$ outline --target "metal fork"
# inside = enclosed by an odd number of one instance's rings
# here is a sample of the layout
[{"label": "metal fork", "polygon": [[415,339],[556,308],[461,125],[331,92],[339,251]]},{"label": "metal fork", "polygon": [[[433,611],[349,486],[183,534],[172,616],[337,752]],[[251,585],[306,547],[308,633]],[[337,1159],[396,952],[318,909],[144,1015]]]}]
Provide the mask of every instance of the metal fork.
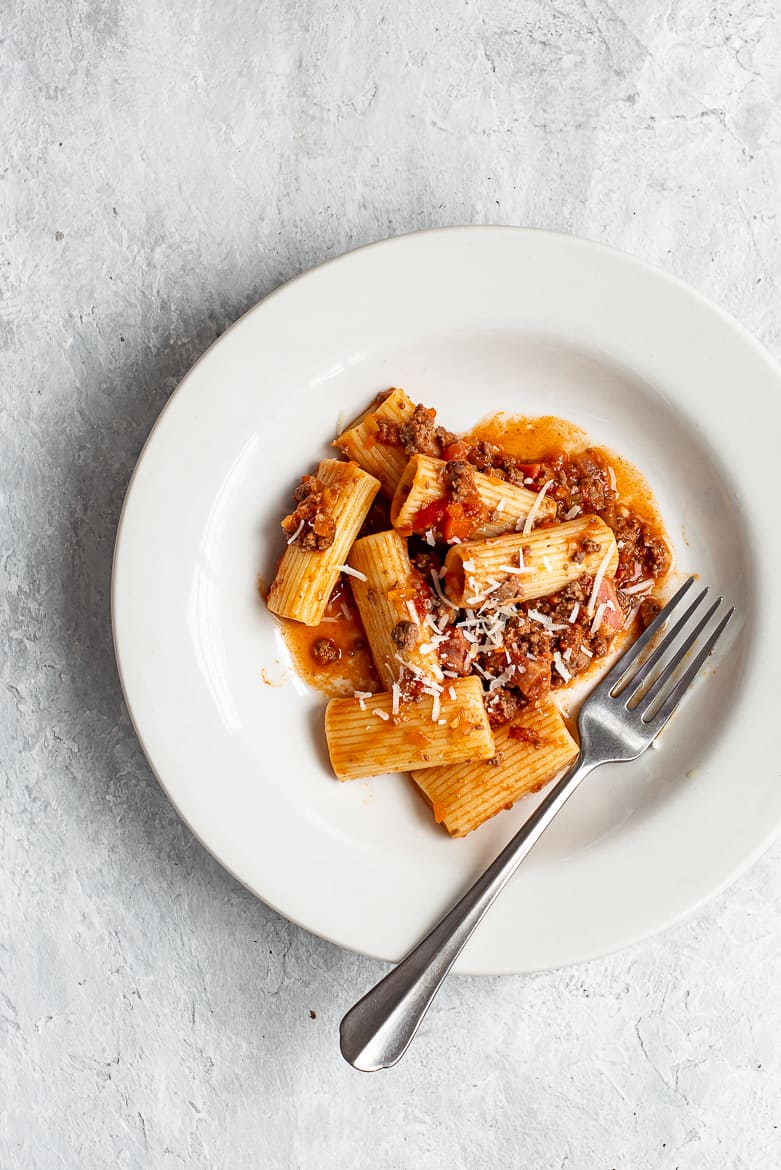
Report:
[{"label": "metal fork", "polygon": [[439,989],[472,934],[521,863],[587,774],[604,763],[635,760],[648,748],[670,718],[716,644],[734,612],[732,606],[709,633],[703,635],[724,599],[719,596],[685,637],[683,633],[709,592],[705,587],[664,635],[662,631],[695,582],[690,576],[646,630],[611,669],[583,705],[579,717],[580,752],[578,758],[475,884],[409,955],[358,1002],[343,1018],[340,1029],[341,1051],[347,1061],[361,1071],[374,1071],[395,1065],[405,1053]]}]

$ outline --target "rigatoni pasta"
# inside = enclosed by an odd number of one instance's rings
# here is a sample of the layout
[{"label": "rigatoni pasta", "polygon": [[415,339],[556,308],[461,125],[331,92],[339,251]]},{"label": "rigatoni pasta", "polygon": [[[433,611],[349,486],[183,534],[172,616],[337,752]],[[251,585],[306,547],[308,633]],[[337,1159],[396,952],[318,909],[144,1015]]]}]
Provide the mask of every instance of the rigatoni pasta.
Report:
[{"label": "rigatoni pasta", "polygon": [[267,601],[296,652],[296,666],[310,658],[312,684],[337,695],[326,708],[325,727],[332,768],[340,781],[406,770],[433,807],[435,817],[453,837],[461,837],[550,780],[572,760],[578,749],[556,707],[556,693],[602,664],[615,639],[649,624],[660,606],[655,594],[670,566],[670,550],[650,494],[627,464],[596,447],[585,447],[583,432],[573,432],[571,450],[561,447],[567,424],[555,419],[510,420],[501,415],[460,437],[438,424],[435,412],[395,388],[380,396],[334,443],[350,460],[326,460],[296,488],[294,509],[281,521],[287,545]]},{"label": "rigatoni pasta", "polygon": [[385,495],[392,497],[406,465],[408,458],[402,447],[380,441],[384,428],[390,425],[401,426],[414,415],[415,406],[402,389],[395,388],[383,395],[378,396],[378,400],[334,440],[334,445],[365,470],[378,479]]},{"label": "rigatoni pasta", "polygon": [[393,530],[367,536],[355,542],[349,557],[349,565],[359,575],[352,577],[352,592],[360,614],[378,674],[389,691],[398,683],[405,668],[414,675],[442,679],[442,673],[431,640],[431,631],[424,622],[425,609],[419,608],[421,597],[428,598],[428,592],[418,573],[411,567],[406,542]]},{"label": "rigatoni pasta", "polygon": [[[299,507],[288,520],[295,526],[297,511],[303,513],[289,540],[267,598],[268,608],[277,615],[299,621],[307,625],[317,625],[321,620],[342,567],[379,488],[379,482],[353,463],[327,459],[319,464],[314,484],[306,483],[310,493],[298,501]],[[305,516],[308,507],[312,515]]]},{"label": "rigatoni pasta", "polygon": [[331,762],[336,776],[342,780],[355,779],[395,771],[420,770],[458,761],[487,759],[495,754],[494,741],[483,700],[482,688],[477,677],[468,677],[457,681],[440,695],[422,695],[419,699],[400,703],[387,694],[349,699],[331,699],[326,710],[325,729]]},{"label": "rigatoni pasta", "polygon": [[435,820],[443,825],[452,837],[462,837],[524,796],[537,791],[552,780],[578,756],[578,745],[570,734],[555,704],[549,700],[539,707],[531,707],[517,716],[512,723],[494,730],[495,753],[489,762],[475,761],[425,769],[412,769],[412,778],[431,804]]},{"label": "rigatoni pasta", "polygon": [[586,516],[562,524],[541,528],[527,534],[519,533],[478,542],[463,543],[450,549],[445,560],[445,592],[456,605],[472,608],[494,595],[503,602],[528,601],[557,593],[570,583],[588,575],[613,577],[618,563],[618,550],[613,531],[598,516]]},{"label": "rigatoni pasta", "polygon": [[467,463],[461,460],[446,461],[421,454],[411,457],[402,475],[391,504],[391,522],[403,536],[430,531],[440,539],[477,540],[516,530],[519,523],[532,514],[539,521],[556,515],[556,504],[523,487],[476,471]]}]

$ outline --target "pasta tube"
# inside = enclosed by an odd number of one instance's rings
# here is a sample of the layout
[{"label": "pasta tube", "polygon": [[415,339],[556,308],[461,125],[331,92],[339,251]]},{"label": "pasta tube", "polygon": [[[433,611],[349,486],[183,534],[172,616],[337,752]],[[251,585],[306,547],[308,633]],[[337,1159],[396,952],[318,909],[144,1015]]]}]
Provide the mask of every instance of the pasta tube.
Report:
[{"label": "pasta tube", "polygon": [[442,679],[435,649],[431,642],[432,629],[423,625],[415,602],[428,593],[419,575],[413,569],[409,559],[406,542],[394,530],[363,537],[354,544],[349,559],[349,565],[362,576],[351,576],[351,586],[378,673],[387,691],[401,677],[403,665],[408,665],[413,673]]},{"label": "pasta tube", "polygon": [[595,596],[604,578],[614,576],[618,563],[618,551],[612,530],[597,516],[589,515],[565,523],[534,530],[528,534],[517,533],[479,542],[459,544],[450,549],[445,560],[445,590],[451,601],[460,606],[473,606],[490,599],[499,602],[530,600],[556,593],[569,583],[587,574],[595,578]]},{"label": "pasta tube", "polygon": [[412,778],[432,805],[435,820],[443,825],[452,837],[462,837],[524,796],[539,790],[574,760],[578,753],[578,746],[570,735],[556,706],[549,699],[544,707],[529,707],[509,725],[494,729],[496,753],[491,761],[452,764],[436,768],[412,769]]},{"label": "pasta tube", "polygon": [[549,518],[556,515],[556,504],[538,493],[477,471],[463,462],[448,463],[430,456],[417,454],[409,460],[398,484],[391,506],[391,523],[405,536],[430,530],[447,539],[453,534],[461,539],[482,539],[514,531],[520,520]]},{"label": "pasta tube", "polygon": [[416,408],[403,389],[395,388],[388,392],[377,406],[377,401],[343,432],[332,443],[361,467],[379,480],[383,493],[392,498],[409,457],[401,446],[378,442],[376,438],[379,429],[378,420],[383,419],[393,423],[405,423],[413,414]]},{"label": "pasta tube", "polygon": [[418,700],[398,703],[387,693],[362,698],[332,699],[326,708],[325,729],[331,762],[336,775],[341,781],[391,772],[428,769],[447,763],[490,759],[495,753],[493,736],[483,702],[482,685],[476,677],[472,676],[455,681],[440,693],[422,695]]},{"label": "pasta tube", "polygon": [[326,458],[319,465],[316,478],[318,488],[329,489],[328,520],[333,531],[330,546],[319,549],[302,548],[296,542],[296,533],[289,541],[268,594],[267,606],[275,614],[313,626],[320,623],[344,562],[380,486],[378,481],[353,463]]}]

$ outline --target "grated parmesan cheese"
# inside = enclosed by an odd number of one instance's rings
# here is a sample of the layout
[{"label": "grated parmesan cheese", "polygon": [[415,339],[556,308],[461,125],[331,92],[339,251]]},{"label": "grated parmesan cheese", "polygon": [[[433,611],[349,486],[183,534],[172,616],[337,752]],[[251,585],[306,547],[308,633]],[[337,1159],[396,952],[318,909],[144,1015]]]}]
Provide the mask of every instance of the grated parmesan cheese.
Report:
[{"label": "grated parmesan cheese", "polygon": [[569,624],[573,624],[576,620],[580,610],[580,604],[577,600],[573,606],[572,610],[568,618]]},{"label": "grated parmesan cheese", "polygon": [[606,607],[605,603],[600,603],[597,609],[591,625],[591,633],[595,633],[599,630]]},{"label": "grated parmesan cheese", "polygon": [[566,683],[573,677],[567,669],[564,664],[560,653],[556,651],[553,656],[553,660],[554,666],[557,671]]},{"label": "grated parmesan cheese", "polygon": [[396,683],[393,683],[392,688],[392,711],[393,715],[397,715],[399,712],[401,692],[400,684]]},{"label": "grated parmesan cheese", "polygon": [[432,528],[425,531],[425,537],[427,545],[432,547],[436,544],[435,539]]},{"label": "grated parmesan cheese", "polygon": [[621,587],[621,591],[627,595],[631,595],[646,592],[653,588],[654,582],[652,578],[648,578],[629,586],[625,587]]},{"label": "grated parmesan cheese", "polygon": [[612,549],[608,548],[597,570],[587,608],[587,612],[590,617],[593,614],[598,594],[605,576],[608,566],[612,557]]},{"label": "grated parmesan cheese", "polygon": [[367,576],[362,572],[353,568],[346,564],[338,566],[340,572],[342,572],[349,576],[356,578],[364,582],[368,581]]},{"label": "grated parmesan cheese", "polygon": [[581,512],[581,509],[579,505],[575,504],[564,514],[564,520],[567,521],[571,520],[578,516]]},{"label": "grated parmesan cheese", "polygon": [[526,518],[522,531],[524,535],[529,533],[532,529],[543,500],[548,490],[552,485],[554,481],[550,480],[544,484],[538,493],[534,501]]},{"label": "grated parmesan cheese", "polygon": [[390,717],[388,713],[380,709],[374,708],[371,713],[384,721],[388,721]]},{"label": "grated parmesan cheese", "polygon": [[302,531],[305,525],[305,521],[301,520],[299,525],[296,531],[287,541],[287,545],[291,545],[295,542]]}]

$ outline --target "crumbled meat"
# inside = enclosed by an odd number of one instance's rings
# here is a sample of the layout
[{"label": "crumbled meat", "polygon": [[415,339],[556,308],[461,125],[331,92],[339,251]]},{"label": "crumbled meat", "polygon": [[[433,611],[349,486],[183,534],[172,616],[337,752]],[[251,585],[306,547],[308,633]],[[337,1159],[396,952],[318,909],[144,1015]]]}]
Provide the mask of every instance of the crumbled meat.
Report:
[{"label": "crumbled meat", "polygon": [[470,451],[468,457],[469,461],[480,471],[485,473],[490,471],[495,477],[501,470],[502,458],[503,454],[500,448],[492,443],[484,441],[478,441]]},{"label": "crumbled meat", "polygon": [[296,506],[293,512],[284,518],[281,523],[284,532],[298,547],[308,551],[321,551],[332,546],[335,534],[335,522],[330,512],[339,490],[333,486],[324,484],[314,476],[304,475],[294,494]]},{"label": "crumbled meat", "polygon": [[539,734],[532,729],[519,724],[511,724],[507,731],[510,738],[520,740],[529,744],[537,749],[541,747],[543,742]]},{"label": "crumbled meat", "polygon": [[442,669],[450,671],[460,676],[466,676],[470,670],[469,654],[470,644],[460,629],[453,628],[448,632],[446,640],[439,645],[440,662]]},{"label": "crumbled meat", "polygon": [[501,765],[504,759],[504,752],[499,752],[485,762],[491,766],[497,767]]},{"label": "crumbled meat", "polygon": [[589,538],[585,538],[581,543],[581,547],[584,553],[589,554],[593,554],[599,552],[601,546],[599,543]]},{"label": "crumbled meat", "polygon": [[402,651],[408,651],[413,648],[416,644],[418,636],[418,626],[413,622],[409,620],[404,620],[397,623],[393,628],[391,632],[391,638],[395,645]]},{"label": "crumbled meat", "polygon": [[510,689],[499,687],[486,695],[484,700],[491,727],[497,727],[509,722],[516,716],[523,705],[523,701],[520,695]]},{"label": "crumbled meat", "polygon": [[415,408],[413,415],[399,427],[399,440],[404,452],[410,456],[418,453],[436,456],[441,452],[437,440],[435,423],[436,411],[418,404]]},{"label": "crumbled meat", "polygon": [[658,615],[662,607],[661,602],[653,597],[647,597],[642,600],[638,609],[638,619],[643,630],[648,628]]},{"label": "crumbled meat", "polygon": [[385,445],[401,446],[400,430],[401,424],[396,420],[382,416],[376,417],[377,430],[375,436],[375,441]]},{"label": "crumbled meat", "polygon": [[437,426],[435,429],[435,434],[437,441],[440,445],[441,449],[443,450],[452,444],[457,441],[457,436],[443,427]]},{"label": "crumbled meat", "polygon": [[612,525],[619,547],[619,564],[616,575],[620,586],[633,584],[650,577],[655,578],[663,576],[669,568],[670,558],[668,547],[650,523],[640,521],[636,516],[629,514],[616,516]]},{"label": "crumbled meat", "polygon": [[341,656],[341,652],[335,642],[329,638],[318,638],[312,646],[312,653],[316,661],[321,665],[327,665],[335,662],[339,660]]},{"label": "crumbled meat", "polygon": [[444,476],[447,489],[453,502],[461,502],[476,494],[476,483],[474,477],[474,471],[471,465],[465,461],[453,460],[446,464]]},{"label": "crumbled meat", "polygon": [[617,494],[611,487],[607,464],[601,454],[592,448],[573,457],[571,464],[571,479],[576,482],[581,505],[584,512],[604,513],[616,500]]},{"label": "crumbled meat", "polygon": [[582,548],[578,547],[572,553],[570,559],[573,563],[581,564],[585,559],[585,553]]},{"label": "crumbled meat", "polygon": [[456,441],[456,436],[444,427],[435,425],[436,411],[418,404],[410,418],[403,422],[380,416],[376,418],[376,426],[375,441],[384,445],[399,446],[410,456],[418,453],[440,457],[445,448]]}]

